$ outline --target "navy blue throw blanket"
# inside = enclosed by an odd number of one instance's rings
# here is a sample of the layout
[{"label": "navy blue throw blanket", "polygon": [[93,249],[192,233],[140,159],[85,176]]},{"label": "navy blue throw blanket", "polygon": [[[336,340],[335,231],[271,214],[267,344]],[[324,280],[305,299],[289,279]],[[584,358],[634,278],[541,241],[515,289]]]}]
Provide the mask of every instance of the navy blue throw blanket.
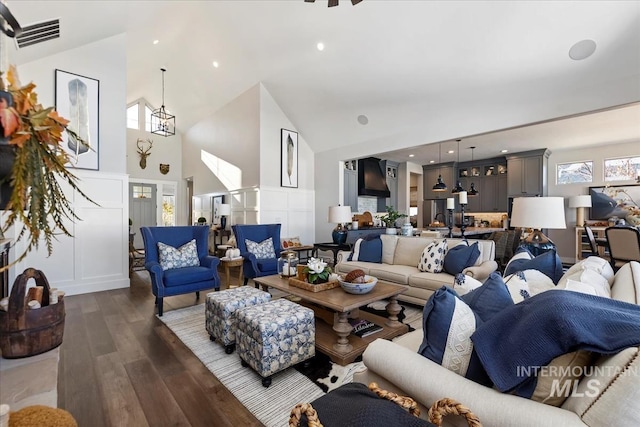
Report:
[{"label": "navy blue throw blanket", "polygon": [[503,310],[490,320],[480,325],[471,337],[476,352],[489,376],[499,390],[503,392],[511,392],[530,399],[537,382],[534,368],[546,366],[555,357],[581,349],[603,354],[614,354],[626,348],[640,345],[640,306],[615,300],[564,290],[552,290],[537,295]]}]

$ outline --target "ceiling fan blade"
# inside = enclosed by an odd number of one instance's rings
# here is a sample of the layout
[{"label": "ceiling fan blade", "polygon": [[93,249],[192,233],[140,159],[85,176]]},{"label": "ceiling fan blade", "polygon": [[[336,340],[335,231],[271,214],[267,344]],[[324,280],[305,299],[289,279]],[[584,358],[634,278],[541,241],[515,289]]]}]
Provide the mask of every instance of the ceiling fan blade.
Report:
[{"label": "ceiling fan blade", "polygon": [[363,0],[351,0],[352,5],[354,6],[362,1]]},{"label": "ceiling fan blade", "polygon": [[338,6],[339,2],[339,0],[329,0],[328,3],[328,7],[331,7]]}]

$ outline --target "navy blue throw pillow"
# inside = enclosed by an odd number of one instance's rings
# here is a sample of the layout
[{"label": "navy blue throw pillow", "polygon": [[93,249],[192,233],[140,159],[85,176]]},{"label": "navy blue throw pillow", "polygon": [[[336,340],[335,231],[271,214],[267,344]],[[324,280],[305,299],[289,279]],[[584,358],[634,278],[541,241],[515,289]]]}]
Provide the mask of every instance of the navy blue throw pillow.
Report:
[{"label": "navy blue throw pillow", "polygon": [[460,297],[474,312],[483,322],[487,322],[495,315],[507,307],[514,305],[514,303],[507,287],[503,279],[498,272],[493,272],[482,286],[471,291]]},{"label": "navy blue throw pillow", "polygon": [[356,261],[380,263],[382,262],[382,242],[380,236],[378,235],[369,239],[359,239],[355,242],[352,253],[349,257],[348,261]]},{"label": "navy blue throw pillow", "polygon": [[563,274],[561,261],[555,250],[552,249],[532,259],[515,259],[508,263],[505,273],[505,276],[521,271],[532,269],[537,270],[548,276],[557,285]]},{"label": "navy blue throw pillow", "polygon": [[454,276],[462,271],[466,268],[474,265],[480,255],[480,251],[478,247],[478,241],[469,246],[466,244],[461,244],[449,249],[444,259],[444,271]]}]

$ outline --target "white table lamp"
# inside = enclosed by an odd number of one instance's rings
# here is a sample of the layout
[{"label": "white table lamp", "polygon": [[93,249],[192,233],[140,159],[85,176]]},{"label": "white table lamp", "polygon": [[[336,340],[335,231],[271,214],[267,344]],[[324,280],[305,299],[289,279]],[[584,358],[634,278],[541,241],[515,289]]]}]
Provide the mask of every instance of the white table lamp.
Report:
[{"label": "white table lamp", "polygon": [[566,229],[564,206],[564,197],[522,197],[513,199],[513,204],[510,224],[514,227],[530,228],[534,229],[521,244],[534,255],[538,255],[550,249],[556,249],[555,244],[541,232],[541,229]]},{"label": "white table lamp", "polygon": [[229,204],[220,204],[219,206],[219,210],[218,212],[220,216],[220,221],[221,229],[225,229],[226,227],[226,217],[230,215],[231,213],[231,205]]},{"label": "white table lamp", "polygon": [[576,226],[580,227],[584,226],[585,222],[584,217],[584,208],[592,206],[591,195],[577,195],[569,198],[569,208],[577,208],[576,217]]}]

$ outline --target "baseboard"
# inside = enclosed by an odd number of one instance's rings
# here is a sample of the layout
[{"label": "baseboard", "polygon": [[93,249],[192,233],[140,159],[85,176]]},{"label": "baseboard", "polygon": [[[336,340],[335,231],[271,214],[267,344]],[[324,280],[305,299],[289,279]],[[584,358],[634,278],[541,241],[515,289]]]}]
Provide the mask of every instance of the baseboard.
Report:
[{"label": "baseboard", "polygon": [[56,284],[58,285],[51,284],[52,287],[56,287],[60,290],[64,291],[67,296],[74,295],[118,289],[130,287],[130,281],[128,277],[124,278],[117,278],[100,281],[96,281],[81,283],[67,284]]}]

